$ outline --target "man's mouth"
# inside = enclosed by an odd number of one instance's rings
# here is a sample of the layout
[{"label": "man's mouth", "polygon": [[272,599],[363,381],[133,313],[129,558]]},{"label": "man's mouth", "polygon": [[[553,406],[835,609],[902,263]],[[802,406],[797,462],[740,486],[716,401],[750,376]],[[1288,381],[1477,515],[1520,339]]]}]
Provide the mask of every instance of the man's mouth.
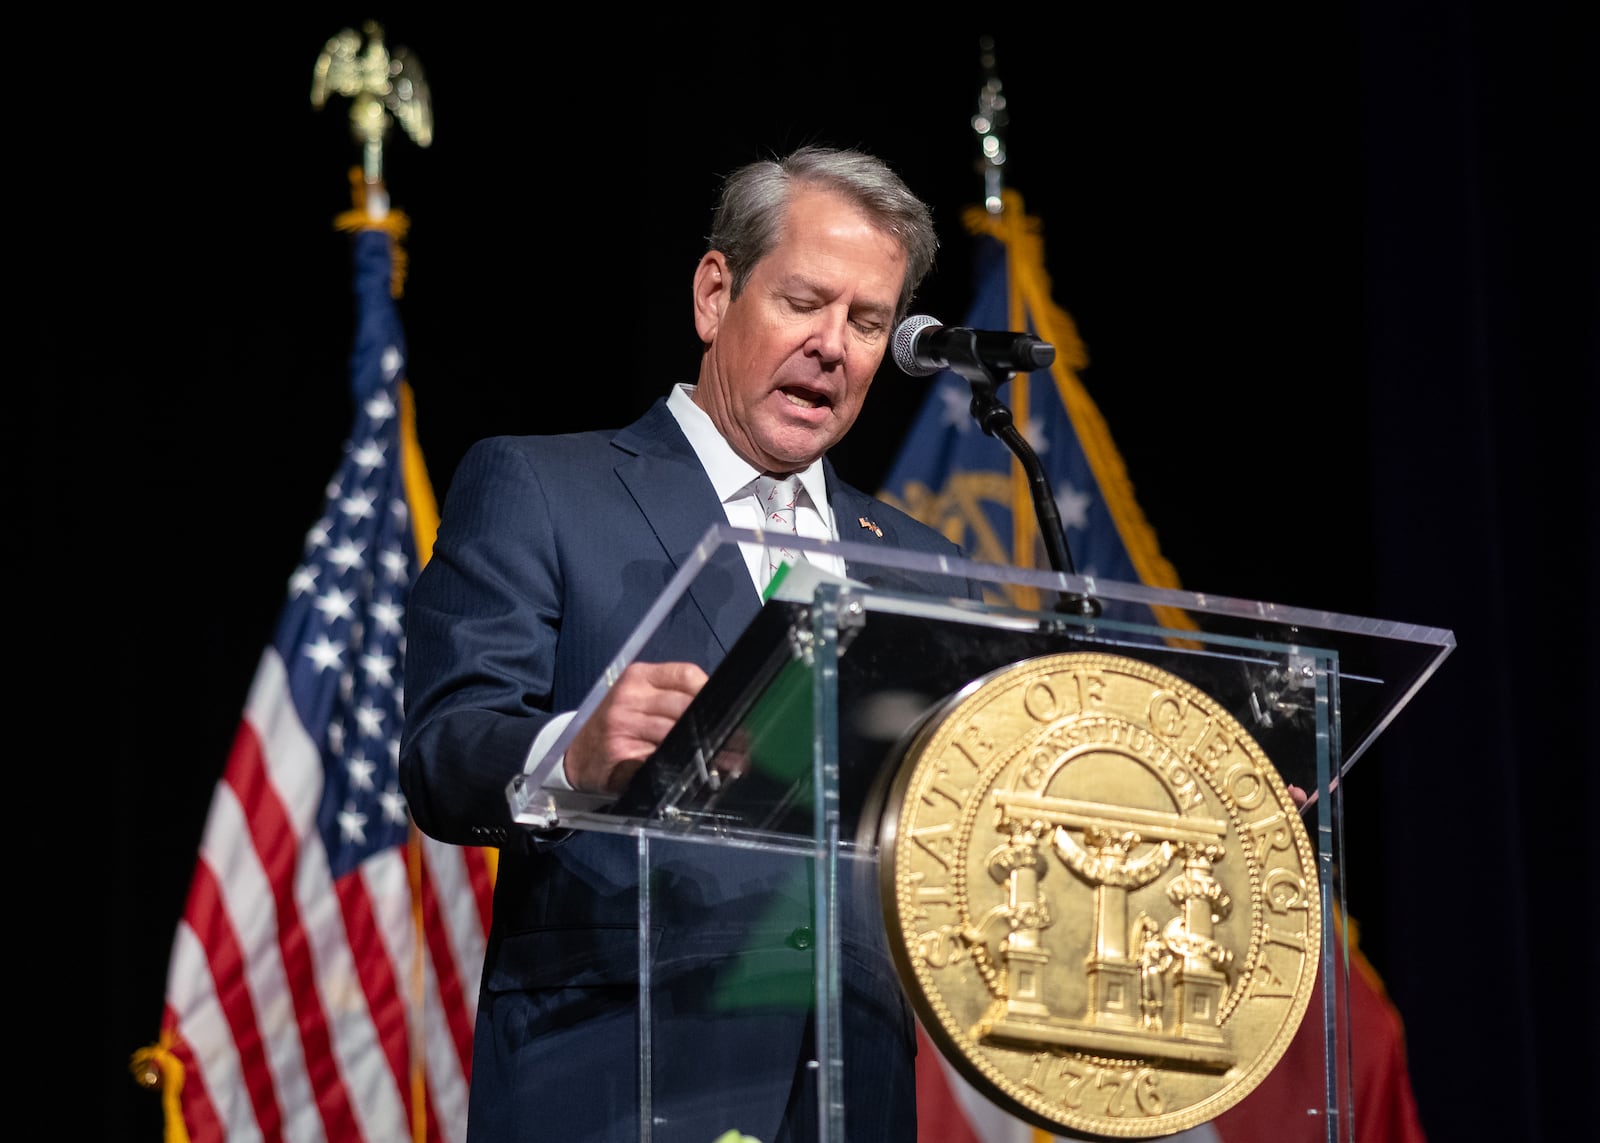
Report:
[{"label": "man's mouth", "polygon": [[828,399],[823,395],[814,391],[790,387],[779,390],[793,406],[805,409],[815,409],[829,404]]}]

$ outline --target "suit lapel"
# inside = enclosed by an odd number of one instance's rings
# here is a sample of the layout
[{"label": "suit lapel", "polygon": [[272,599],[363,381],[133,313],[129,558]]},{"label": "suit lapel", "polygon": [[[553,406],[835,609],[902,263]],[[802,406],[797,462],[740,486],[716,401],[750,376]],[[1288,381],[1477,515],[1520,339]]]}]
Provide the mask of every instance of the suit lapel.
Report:
[{"label": "suit lapel", "polygon": [[[725,519],[723,509],[695,454],[662,399],[635,423],[616,435],[612,443],[630,454],[618,461],[616,472],[640,509],[645,526],[651,529],[675,568],[683,568],[695,555],[696,549],[712,525]],[[726,653],[760,610],[760,601],[737,545],[721,545],[689,587],[689,595]]]},{"label": "suit lapel", "polygon": [[826,468],[830,502],[833,507],[836,528],[840,541],[871,545],[896,546],[891,526],[879,526],[877,504],[873,499],[839,480],[830,462]]}]

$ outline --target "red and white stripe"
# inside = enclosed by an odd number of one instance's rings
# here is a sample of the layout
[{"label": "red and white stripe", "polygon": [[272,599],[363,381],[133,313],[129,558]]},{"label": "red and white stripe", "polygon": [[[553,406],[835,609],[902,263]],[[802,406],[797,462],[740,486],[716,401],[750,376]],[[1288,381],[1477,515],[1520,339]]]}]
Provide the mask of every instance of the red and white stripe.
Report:
[{"label": "red and white stripe", "polygon": [[[315,820],[323,763],[290,701],[282,660],[271,646],[263,655],[222,780],[216,787],[169,969],[163,1028],[184,1070],[183,1123],[193,1143],[267,1141],[303,1143],[389,1143],[411,1139],[440,1143],[464,1143],[473,1018],[490,912],[491,874],[482,852],[418,839],[420,901],[415,903],[405,847],[386,846],[341,881],[333,882]],[[425,1086],[420,1116],[414,1117],[413,1086],[419,1078]]]}]

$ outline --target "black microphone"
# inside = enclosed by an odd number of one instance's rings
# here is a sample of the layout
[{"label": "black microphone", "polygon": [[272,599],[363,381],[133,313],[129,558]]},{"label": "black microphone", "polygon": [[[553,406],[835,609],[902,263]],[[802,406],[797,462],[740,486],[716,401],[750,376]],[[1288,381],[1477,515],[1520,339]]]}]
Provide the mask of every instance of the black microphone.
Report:
[{"label": "black microphone", "polygon": [[1018,332],[986,331],[960,327],[946,327],[928,315],[911,315],[904,319],[894,330],[892,351],[896,365],[908,376],[927,376],[949,368],[967,377],[967,369],[980,369],[986,377],[995,372],[1028,372],[1049,366],[1056,356],[1053,345],[1029,334]]}]

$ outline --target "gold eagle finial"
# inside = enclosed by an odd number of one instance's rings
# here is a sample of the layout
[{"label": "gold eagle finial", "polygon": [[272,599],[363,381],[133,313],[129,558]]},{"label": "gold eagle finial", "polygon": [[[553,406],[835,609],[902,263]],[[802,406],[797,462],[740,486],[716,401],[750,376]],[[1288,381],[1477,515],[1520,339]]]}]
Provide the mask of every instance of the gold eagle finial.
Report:
[{"label": "gold eagle finial", "polygon": [[320,111],[332,94],[345,95],[352,99],[350,118],[352,134],[363,148],[363,174],[369,185],[383,181],[383,143],[395,120],[421,148],[432,144],[433,124],[429,89],[418,59],[403,46],[389,52],[383,41],[383,28],[371,19],[364,24],[365,36],[347,27],[329,39],[315,64],[311,96],[313,107]]}]

